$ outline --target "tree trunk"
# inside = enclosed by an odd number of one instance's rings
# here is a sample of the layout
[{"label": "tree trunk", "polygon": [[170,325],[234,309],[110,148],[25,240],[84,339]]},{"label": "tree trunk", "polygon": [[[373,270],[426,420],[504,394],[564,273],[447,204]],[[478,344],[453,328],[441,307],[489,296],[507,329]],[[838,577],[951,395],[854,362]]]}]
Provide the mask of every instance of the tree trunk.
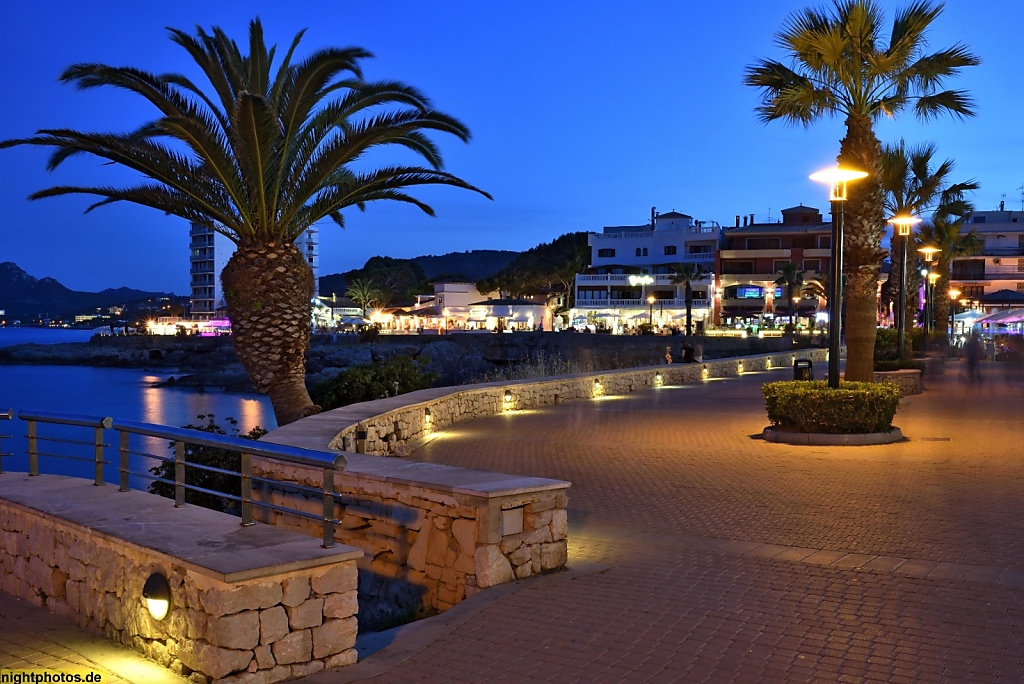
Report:
[{"label": "tree trunk", "polygon": [[877,289],[881,266],[885,251],[882,247],[885,224],[883,209],[884,195],[879,181],[880,171],[881,146],[874,133],[870,117],[863,115],[851,115],[846,119],[847,135],[842,141],[838,160],[841,166],[867,172],[869,177],[849,183],[845,212],[844,249],[844,272],[847,276],[845,333],[847,346],[847,359],[845,377],[847,381],[873,382],[873,359],[877,328]]},{"label": "tree trunk", "polygon": [[270,396],[277,423],[281,426],[320,412],[320,407],[313,404],[305,385],[305,353],[310,341],[311,299],[314,289],[312,271],[295,245],[268,243],[259,245],[240,245],[221,274],[236,351],[256,390]]}]

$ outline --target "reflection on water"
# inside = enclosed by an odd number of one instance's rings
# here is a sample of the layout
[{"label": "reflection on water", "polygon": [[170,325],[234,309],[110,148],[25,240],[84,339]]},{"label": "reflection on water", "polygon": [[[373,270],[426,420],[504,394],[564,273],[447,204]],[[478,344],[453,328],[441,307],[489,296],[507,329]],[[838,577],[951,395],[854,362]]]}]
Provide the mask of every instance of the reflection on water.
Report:
[{"label": "reflection on water", "polygon": [[[218,423],[227,428],[224,418],[233,417],[238,421],[238,429],[243,434],[257,426],[272,430],[276,425],[268,398],[260,396],[191,391],[153,386],[168,376],[148,371],[68,366],[0,366],[0,410],[59,413],[132,420],[176,427],[198,423],[197,415],[214,414]],[[12,458],[3,458],[3,470],[27,472],[26,422],[0,420],[0,434],[14,436],[3,441],[0,451],[15,454]],[[40,462],[40,471],[92,478],[92,466],[85,462],[45,459]],[[92,442],[92,429],[60,426],[40,426],[40,433],[58,438]],[[108,482],[117,482],[117,437],[115,432],[106,430],[106,477]],[[131,450],[162,456],[170,455],[166,441],[141,437],[132,439]],[[93,448],[52,442],[39,445],[39,450],[92,458]],[[138,456],[131,459],[130,467],[133,472],[145,472],[155,463],[154,459]],[[132,487],[145,487],[147,483],[133,477]]]}]

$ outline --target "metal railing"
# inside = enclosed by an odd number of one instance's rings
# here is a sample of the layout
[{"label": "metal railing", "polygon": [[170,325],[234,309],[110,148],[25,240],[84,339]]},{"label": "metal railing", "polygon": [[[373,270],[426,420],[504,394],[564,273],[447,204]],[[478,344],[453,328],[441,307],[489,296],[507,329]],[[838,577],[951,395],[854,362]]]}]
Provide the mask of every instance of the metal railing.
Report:
[{"label": "metal railing", "polygon": [[[12,439],[12,435],[4,434],[0,431],[0,474],[3,473],[3,458],[13,456],[13,454],[8,452],[4,452],[4,448],[3,444],[5,439],[9,440]],[[5,411],[0,411],[0,420],[11,420],[13,417],[13,410],[7,410]]]},{"label": "metal railing", "polygon": [[[260,442],[248,439],[141,422],[89,416],[19,411],[17,417],[27,423],[26,435],[29,476],[39,476],[39,457],[94,463],[94,486],[104,486],[104,466],[111,464],[104,456],[110,445],[104,441],[105,430],[118,432],[118,456],[119,492],[129,491],[132,476],[173,486],[175,507],[186,506],[186,492],[192,490],[239,504],[242,527],[254,525],[254,507],[315,520],[321,523],[323,547],[330,548],[335,545],[336,506],[341,502],[340,493],[336,490],[335,475],[348,465],[344,455]],[[320,469],[322,473],[321,488],[252,475],[252,460],[255,455],[284,463]],[[319,516],[302,510],[253,499],[253,483],[267,485],[322,500],[322,512]],[[186,445],[194,445],[226,450],[239,454],[240,468],[236,471],[186,460]],[[186,468],[240,478],[240,495],[190,484],[186,480]],[[174,463],[174,478],[170,479],[146,472],[132,471],[130,465],[132,455]],[[169,457],[131,449],[131,435],[168,440],[173,444],[174,456]],[[41,425],[50,426],[56,425],[93,428],[92,441],[39,434]],[[39,450],[41,445],[51,444],[93,447],[93,457]],[[0,458],[14,455],[2,452],[3,440],[13,436],[0,434]],[[0,412],[0,419],[12,420],[14,411]]]}]

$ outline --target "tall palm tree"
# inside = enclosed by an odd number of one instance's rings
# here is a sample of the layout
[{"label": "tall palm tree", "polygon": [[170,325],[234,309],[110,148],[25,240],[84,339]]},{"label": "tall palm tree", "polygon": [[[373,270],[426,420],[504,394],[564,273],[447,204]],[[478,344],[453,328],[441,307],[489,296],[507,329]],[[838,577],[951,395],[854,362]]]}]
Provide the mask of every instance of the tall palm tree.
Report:
[{"label": "tall palm tree", "polygon": [[785,287],[789,311],[790,322],[795,325],[795,304],[794,299],[797,292],[802,291],[804,284],[804,275],[806,271],[800,269],[794,262],[787,262],[781,265],[780,269],[776,272],[778,276],[774,282],[775,286]]},{"label": "tall palm tree", "polygon": [[955,259],[979,253],[984,245],[974,229],[963,231],[965,216],[954,216],[938,213],[932,217],[931,223],[922,224],[918,237],[919,243],[935,246],[941,250],[936,255],[935,271],[940,274],[932,291],[936,333],[941,341],[948,332],[947,322],[951,303],[949,296],[950,273],[951,265]]},{"label": "tall palm tree", "polygon": [[382,301],[383,296],[381,291],[372,280],[366,279],[356,279],[350,284],[344,295],[360,306],[365,317],[367,308]]},{"label": "tall palm tree", "polygon": [[973,115],[973,103],[964,90],[942,90],[945,81],[965,67],[981,63],[963,44],[926,54],[926,33],[944,6],[927,0],[916,0],[895,15],[888,43],[883,42],[883,15],[881,7],[871,0],[834,0],[831,9],[805,9],[790,16],[776,37],[790,64],[763,58],[746,70],[744,82],[762,90],[762,104],[756,109],[760,119],[766,122],[778,119],[807,126],[826,115],[844,116],[846,129],[838,157],[839,164],[869,173],[868,178],[851,184],[845,208],[846,223],[844,271],[848,278],[846,335],[848,344],[846,379],[871,382],[876,324],[876,287],[884,252],[882,245],[885,223],[880,175],[881,146],[874,132],[874,122],[883,115],[891,116],[911,106],[920,118],[927,119],[946,113],[960,118]]},{"label": "tall palm tree", "polygon": [[[409,202],[432,216],[433,209],[406,192],[419,185],[448,185],[483,192],[443,170],[441,154],[427,133],[436,130],[468,141],[469,131],[461,122],[433,108],[429,100],[416,89],[396,81],[368,82],[361,77],[360,61],[373,55],[360,48],[326,48],[296,62],[294,56],[303,33],[297,34],[275,70],[276,48],[266,46],[260,19],[250,22],[248,55],[219,28],[193,35],[171,28],[170,39],[185,50],[208,82],[204,89],[182,74],[155,75],[135,68],[90,64],[73,64],[60,79],[81,89],[108,86],[139,94],[159,111],[156,119],[127,134],[87,133],[69,129],[39,130],[34,137],[4,141],[0,146],[34,145],[52,148],[50,171],[74,155],[87,154],[137,171],[143,178],[133,186],[58,186],[33,193],[32,199],[79,193],[101,197],[86,210],[121,201],[148,206],[223,233],[238,246],[221,274],[237,352],[257,391],[269,393],[279,425],[320,411],[311,401],[304,382],[313,286],[312,272],[293,243],[308,227],[326,217],[343,227],[342,209],[379,200]],[[379,147],[406,147],[426,164],[371,167],[363,157]]]},{"label": "tall palm tree", "polygon": [[[955,164],[949,158],[937,166],[932,165],[937,150],[934,142],[909,148],[902,138],[899,143],[883,146],[881,164],[881,182],[885,199],[885,211],[888,216],[919,216],[931,211],[940,219],[967,215],[973,207],[966,199],[966,193],[975,190],[980,186],[973,179],[952,184],[949,179]],[[903,253],[910,241],[893,236],[891,243],[891,265],[888,292],[897,295],[902,275]],[[907,291],[914,291],[920,286],[921,278],[917,269],[911,267],[910,254],[908,255]],[[907,297],[905,319],[913,322],[918,306],[917,301]],[[909,351],[911,338],[906,336],[904,354]]]},{"label": "tall palm tree", "polygon": [[690,262],[674,264],[671,268],[672,274],[670,282],[675,285],[684,284],[684,298],[686,322],[686,335],[692,335],[692,304],[693,298],[692,283],[704,278],[710,272],[702,265]]}]

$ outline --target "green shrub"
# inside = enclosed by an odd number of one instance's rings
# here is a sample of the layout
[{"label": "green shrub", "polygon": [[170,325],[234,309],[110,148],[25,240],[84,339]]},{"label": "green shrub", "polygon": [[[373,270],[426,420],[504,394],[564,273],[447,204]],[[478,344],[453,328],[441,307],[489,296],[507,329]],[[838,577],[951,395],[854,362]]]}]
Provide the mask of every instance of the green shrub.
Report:
[{"label": "green shrub", "polygon": [[811,433],[854,434],[884,432],[892,429],[892,422],[899,404],[900,392],[898,387],[891,383],[866,383],[854,382],[842,383],[838,389],[829,388],[824,381],[783,381],[763,384],[762,389],[769,420],[772,426],[796,432]]},{"label": "green shrub", "polygon": [[[185,484],[239,497],[241,492],[241,468],[241,458],[239,452],[194,444],[185,444],[185,463],[219,468],[232,473],[221,473],[185,465]],[[212,434],[238,436],[248,439],[257,440],[269,431],[258,426],[240,436],[236,421],[233,417],[226,417],[227,429],[216,423],[215,414],[198,414],[198,421],[207,421],[198,425],[188,424],[182,427]],[[186,489],[185,497],[186,503],[238,515],[239,505],[237,501],[202,492]],[[163,461],[150,469],[150,474],[173,482],[175,475],[175,464],[173,458],[174,441],[169,444],[171,451],[171,460]],[[169,498],[175,498],[174,485],[166,482],[152,481],[149,486],[149,492]]]},{"label": "green shrub", "polygon": [[395,355],[386,360],[353,366],[339,373],[331,379],[313,385],[309,390],[312,400],[325,411],[351,404],[394,396],[417,390],[433,387],[438,377],[436,373],[424,371],[416,360],[406,355]]}]

